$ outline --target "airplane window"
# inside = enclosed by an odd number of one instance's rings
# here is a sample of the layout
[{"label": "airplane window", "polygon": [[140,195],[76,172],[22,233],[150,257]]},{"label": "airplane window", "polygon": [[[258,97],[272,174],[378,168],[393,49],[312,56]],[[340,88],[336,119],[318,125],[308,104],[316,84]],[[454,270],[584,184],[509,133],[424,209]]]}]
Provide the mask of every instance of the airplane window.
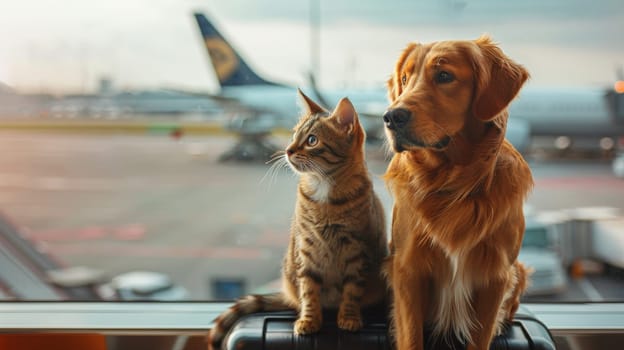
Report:
[{"label": "airplane window", "polygon": [[[394,203],[382,178],[390,160],[382,116],[389,105],[386,83],[403,48],[411,41],[472,40],[487,32],[506,54],[526,67],[532,76],[511,106],[506,137],[528,161],[536,184],[525,204],[527,230],[519,258],[534,269],[537,282],[526,292],[525,301],[567,302],[605,300],[624,301],[624,281],[617,277],[624,268],[624,124],[624,47],[621,39],[624,5],[621,0],[564,0],[509,2],[486,0],[298,2],[278,0],[159,0],[57,1],[11,0],[0,2],[0,261],[0,300],[229,300],[248,293],[263,293],[279,289],[280,266],[287,246],[297,192],[297,175],[278,161],[269,162],[277,151],[285,151],[300,114],[296,88],[331,111],[343,96],[351,98],[367,135],[365,159],[389,221]],[[454,81],[439,85],[452,88]]]}]

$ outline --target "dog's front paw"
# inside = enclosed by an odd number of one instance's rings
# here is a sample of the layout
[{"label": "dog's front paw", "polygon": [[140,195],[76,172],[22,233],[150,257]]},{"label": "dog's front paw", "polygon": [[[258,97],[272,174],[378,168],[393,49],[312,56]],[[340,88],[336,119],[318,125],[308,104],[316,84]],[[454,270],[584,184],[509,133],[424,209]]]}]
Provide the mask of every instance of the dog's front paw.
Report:
[{"label": "dog's front paw", "polygon": [[300,318],[295,322],[294,326],[294,330],[295,334],[300,335],[305,335],[314,333],[319,331],[321,327],[321,319],[307,319],[309,318],[304,319]]},{"label": "dog's front paw", "polygon": [[337,320],[337,324],[340,329],[355,332],[353,331],[357,331],[362,328],[363,324],[363,322],[360,316],[350,316],[348,317],[343,315],[339,315]]}]

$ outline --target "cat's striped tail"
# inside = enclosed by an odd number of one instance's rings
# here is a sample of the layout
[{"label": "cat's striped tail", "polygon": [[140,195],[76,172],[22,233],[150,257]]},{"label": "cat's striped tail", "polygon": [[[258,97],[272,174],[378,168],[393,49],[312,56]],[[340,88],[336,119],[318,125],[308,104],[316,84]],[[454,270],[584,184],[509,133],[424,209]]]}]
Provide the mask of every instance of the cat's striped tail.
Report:
[{"label": "cat's striped tail", "polygon": [[269,311],[280,311],[294,309],[287,301],[281,292],[272,294],[258,295],[249,295],[239,300],[227,310],[217,317],[214,322],[214,326],[210,330],[207,336],[208,348],[210,350],[218,349],[223,339],[235,323],[241,318],[246,315],[258,312]]}]

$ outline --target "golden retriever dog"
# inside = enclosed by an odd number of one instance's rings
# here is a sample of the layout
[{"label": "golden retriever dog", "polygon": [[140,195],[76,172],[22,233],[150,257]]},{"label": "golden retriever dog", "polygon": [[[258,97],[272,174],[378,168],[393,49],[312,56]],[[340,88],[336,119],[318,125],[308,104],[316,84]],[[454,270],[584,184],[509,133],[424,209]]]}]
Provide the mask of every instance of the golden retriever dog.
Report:
[{"label": "golden retriever dog", "polygon": [[517,259],[525,227],[522,205],[533,184],[530,170],[523,158],[504,137],[508,116],[507,107],[529,76],[527,71],[509,58],[488,38],[484,36],[474,41],[448,41],[425,44],[411,43],[401,54],[388,84],[390,107],[383,117],[388,141],[394,153],[385,175],[386,182],[394,198],[391,251],[387,267],[388,278],[393,291],[394,304],[392,313],[398,350],[423,349],[423,329],[427,327],[437,339],[457,339],[465,343],[468,349],[487,349],[494,336],[500,332],[505,320],[510,320],[517,309],[520,296],[526,286],[527,270]]}]

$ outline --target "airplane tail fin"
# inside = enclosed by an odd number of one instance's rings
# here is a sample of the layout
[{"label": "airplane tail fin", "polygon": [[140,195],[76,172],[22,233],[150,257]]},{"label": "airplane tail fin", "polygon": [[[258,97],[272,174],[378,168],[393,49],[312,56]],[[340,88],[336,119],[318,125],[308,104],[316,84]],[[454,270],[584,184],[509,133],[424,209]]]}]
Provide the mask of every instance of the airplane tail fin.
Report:
[{"label": "airplane tail fin", "polygon": [[213,67],[219,81],[221,87],[248,85],[279,85],[263,79],[252,70],[225,39],[208,19],[201,13],[195,13],[194,15],[200,30]]}]

